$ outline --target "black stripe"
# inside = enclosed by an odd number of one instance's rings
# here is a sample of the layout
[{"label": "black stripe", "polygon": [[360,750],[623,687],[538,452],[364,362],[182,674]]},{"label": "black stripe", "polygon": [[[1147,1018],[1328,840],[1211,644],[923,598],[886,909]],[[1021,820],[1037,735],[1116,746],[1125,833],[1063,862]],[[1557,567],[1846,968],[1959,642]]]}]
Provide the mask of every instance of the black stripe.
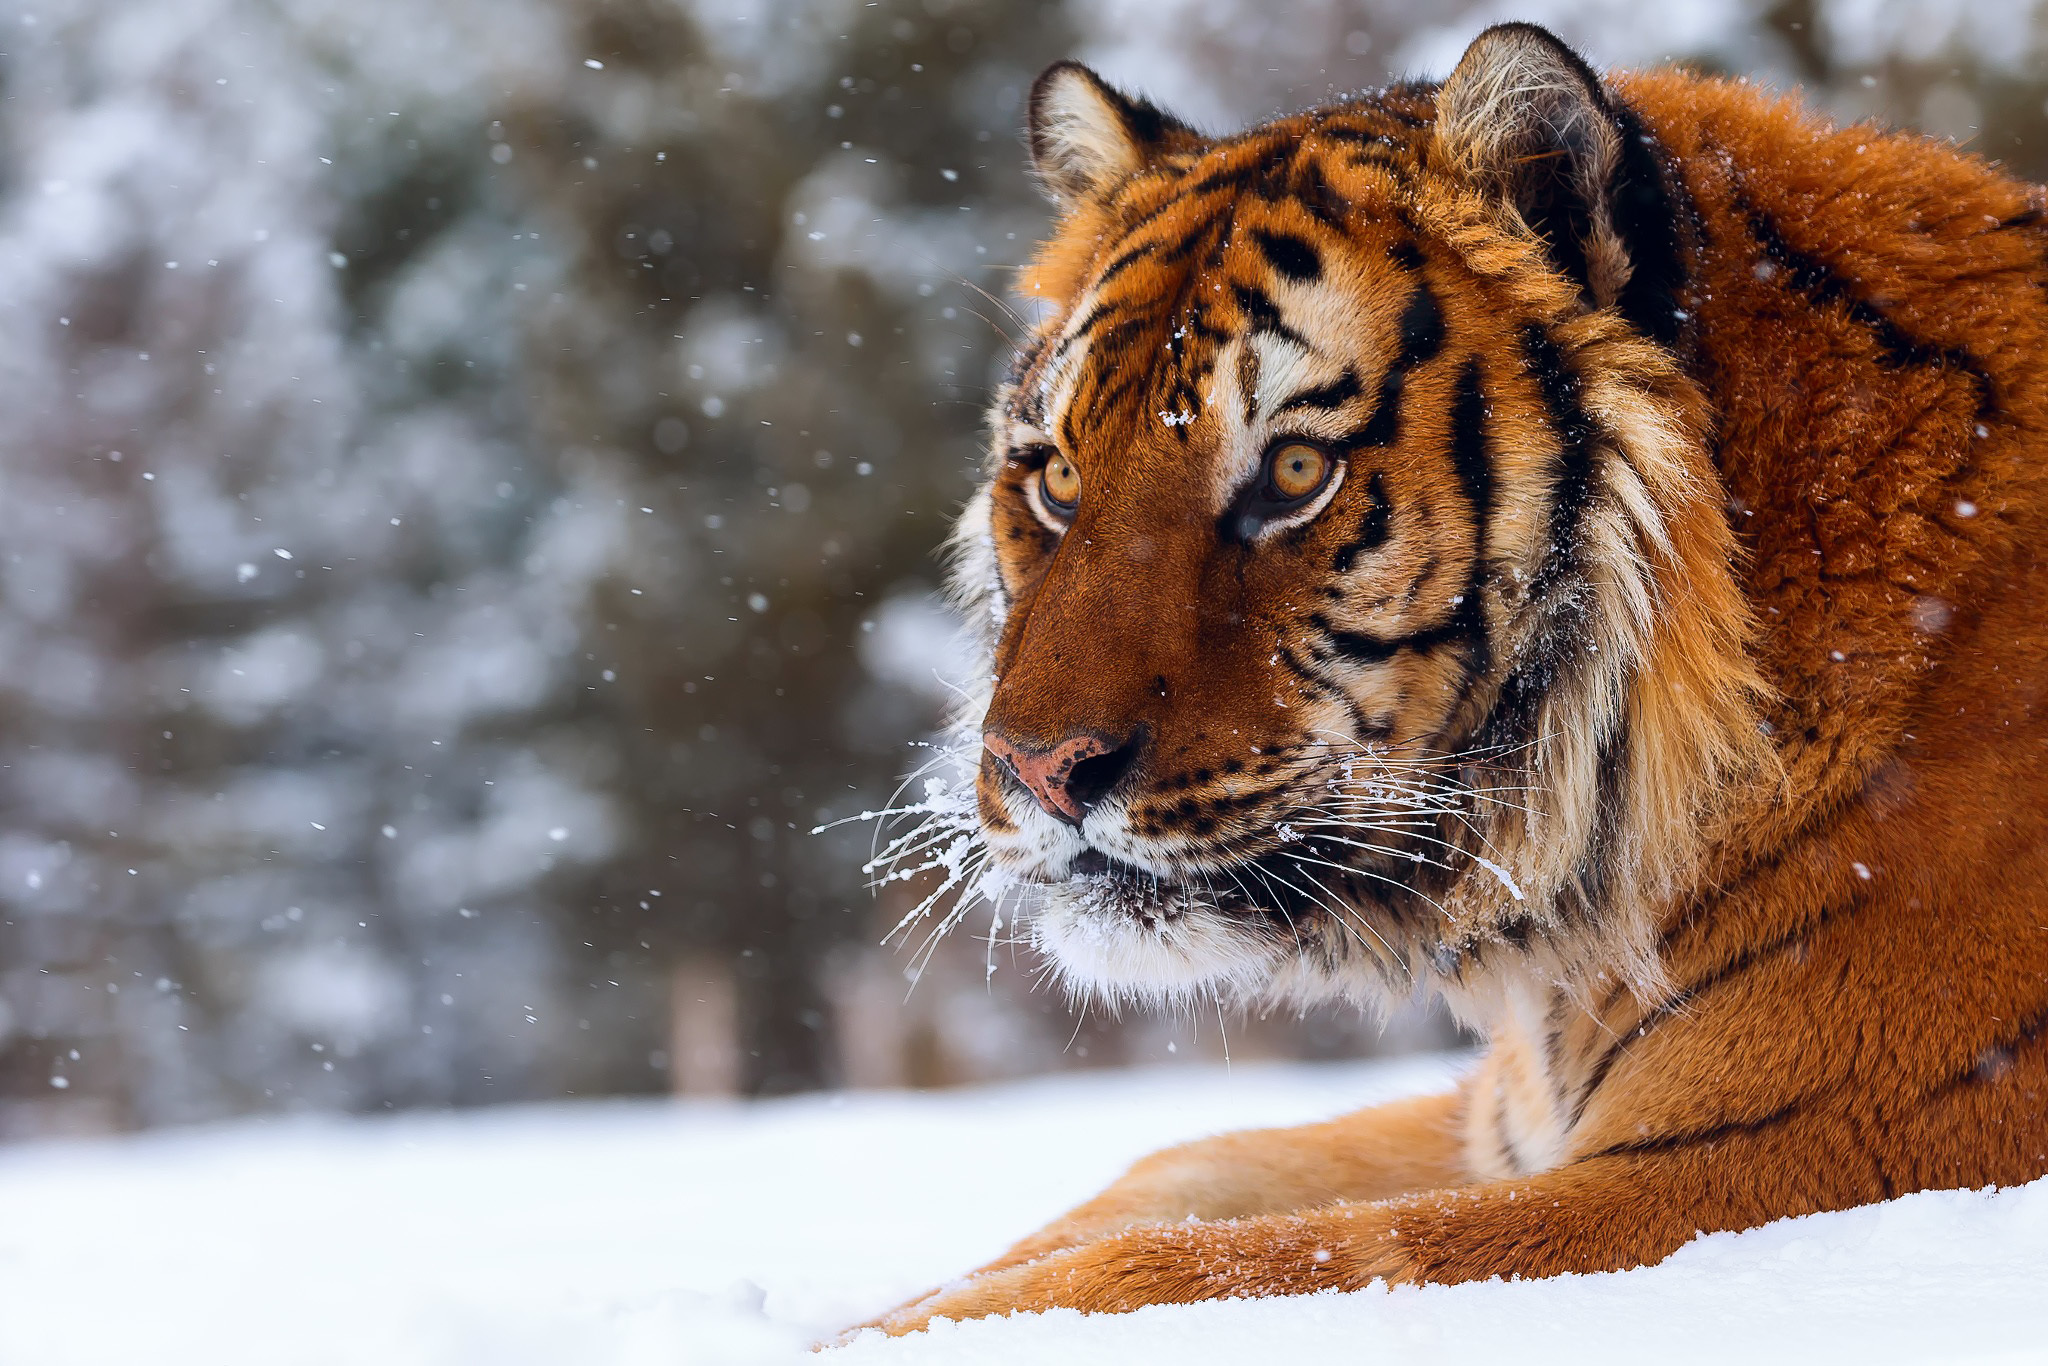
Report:
[{"label": "black stripe", "polygon": [[1060,416],[1060,430],[1057,435],[1067,450],[1079,450],[1084,448],[1076,424],[1082,421],[1089,412],[1092,399],[1105,380],[1101,367],[1089,366],[1081,370]]},{"label": "black stripe", "polygon": [[1525,1163],[1514,1141],[1507,1120],[1504,1094],[1496,1084],[1494,1098],[1495,1130],[1502,1152],[1512,1172],[1519,1173],[1526,1170]]},{"label": "black stripe", "polygon": [[[1404,607],[1412,607],[1425,585],[1435,577],[1441,566],[1441,559],[1436,553],[1430,553],[1405,590],[1400,596]],[[1386,594],[1375,603],[1375,608],[1382,608],[1393,600],[1394,594]]]},{"label": "black stripe", "polygon": [[1177,243],[1159,253],[1158,260],[1163,265],[1177,265],[1194,254],[1195,250],[1226,231],[1233,220],[1233,216],[1219,214],[1204,220],[1196,227],[1187,232]]},{"label": "black stripe", "polygon": [[1089,333],[1115,312],[1119,305],[1116,301],[1101,300],[1080,323],[1068,330],[1058,343],[1055,354],[1062,355],[1073,345],[1085,339]]},{"label": "black stripe", "polygon": [[[1013,356],[1005,372],[1004,383],[1017,394],[1025,393],[1025,381],[1044,355],[1047,347],[1044,342],[1035,342],[1028,347],[1019,349]],[[1041,418],[1029,416],[1038,410],[1037,394],[1033,394],[1016,409],[1033,426],[1039,425]]]},{"label": "black stripe", "polygon": [[1360,448],[1383,448],[1393,445],[1398,438],[1399,426],[1399,404],[1404,382],[1403,371],[1391,368],[1382,381],[1374,412],[1366,427],[1359,432],[1352,444]]},{"label": "black stripe", "polygon": [[1375,409],[1365,428],[1358,434],[1355,444],[1361,447],[1390,447],[1398,439],[1400,426],[1400,400],[1408,371],[1434,357],[1440,349],[1444,338],[1443,317],[1435,296],[1426,283],[1419,283],[1404,311],[1400,327],[1400,350],[1382,380]]},{"label": "black stripe", "polygon": [[1272,183],[1276,173],[1284,171],[1291,160],[1293,149],[1284,141],[1274,138],[1259,146],[1236,149],[1234,154],[1242,158],[1233,165],[1227,165],[1209,172],[1190,184],[1182,193],[1186,196],[1197,196],[1219,191],[1241,192],[1249,190],[1264,198],[1273,198]]},{"label": "black stripe", "polygon": [[1631,109],[1615,101],[1612,112],[1622,140],[1621,156],[1610,205],[1612,221],[1627,253],[1632,271],[1615,304],[1624,317],[1659,343],[1677,348],[1690,316],[1684,301],[1689,284],[1680,237],[1682,227],[1673,194],[1675,174],[1666,175],[1667,160],[1660,146]]},{"label": "black stripe", "polygon": [[1210,172],[1185,187],[1181,194],[1190,197],[1199,196],[1218,191],[1238,192],[1258,172],[1256,166],[1247,163],[1231,166],[1226,166]]},{"label": "black stripe", "polygon": [[1368,633],[1338,629],[1321,612],[1311,615],[1310,623],[1320,631],[1336,655],[1356,663],[1365,664],[1382,663],[1405,651],[1428,652],[1446,643],[1467,643],[1469,626],[1461,617],[1399,637],[1385,638]]},{"label": "black stripe", "polygon": [[1588,1073],[1571,1113],[1570,1124],[1575,1126],[1613,1067],[1639,1043],[1666,1022],[1680,1015],[1707,993],[1743,974],[1805,944],[1837,920],[1854,913],[1863,903],[1851,902],[1823,912],[1810,921],[1764,944],[1745,947],[1646,1012],[1629,1031],[1609,1045]]},{"label": "black stripe", "polygon": [[[1265,807],[1274,799],[1293,790],[1296,781],[1290,776],[1280,781],[1259,787],[1248,787],[1235,793],[1220,792],[1210,798],[1211,805],[1220,812],[1227,812]],[[1246,836],[1247,842],[1255,844],[1264,839],[1264,831]]]},{"label": "black stripe", "polygon": [[1310,216],[1327,228],[1337,232],[1343,232],[1350,205],[1332,189],[1318,164],[1311,160],[1301,170],[1294,191],[1296,199]]},{"label": "black stripe", "polygon": [[1342,575],[1350,572],[1358,556],[1375,550],[1385,543],[1389,535],[1391,507],[1385,492],[1383,472],[1375,470],[1370,477],[1367,486],[1368,508],[1354,537],[1335,553],[1332,563],[1333,572]]},{"label": "black stripe", "polygon": [[1445,333],[1443,314],[1435,296],[1426,283],[1419,283],[1405,310],[1400,325],[1400,352],[1396,367],[1406,370],[1432,359],[1442,347]]},{"label": "black stripe", "polygon": [[[1115,412],[1123,400],[1140,390],[1150,379],[1137,367],[1115,365],[1113,347],[1104,344],[1091,357],[1091,361],[1109,355],[1108,361],[1091,365],[1070,400],[1063,418],[1063,434],[1070,437],[1068,449],[1083,449],[1083,444],[1073,439],[1068,426],[1077,416],[1091,426],[1099,426],[1103,415]],[[1110,330],[1112,335],[1122,330],[1122,324]]]},{"label": "black stripe", "polygon": [[1978,389],[1978,415],[1985,418],[1996,412],[1997,404],[1994,383],[1981,364],[1964,348],[1942,346],[1917,339],[1870,302],[1855,295],[1850,285],[1823,263],[1789,245],[1774,220],[1738,195],[1733,202],[1738,212],[1744,213],[1753,236],[1767,257],[1786,274],[1790,287],[1818,306],[1836,308],[1870,332],[1879,349],[1882,364],[1890,368],[1946,368],[1966,376]]},{"label": "black stripe", "polygon": [[1098,290],[1127,268],[1158,251],[1160,246],[1159,242],[1147,242],[1127,250],[1104,268],[1094,281],[1094,287]]},{"label": "black stripe", "polygon": [[1161,198],[1149,208],[1121,223],[1121,233],[1126,240],[1150,224],[1182,207],[1184,202],[1183,197],[1177,192],[1171,192]]},{"label": "black stripe", "polygon": [[[1156,256],[1162,265],[1177,264],[1205,242],[1218,226],[1221,216],[1212,214],[1201,218],[1183,230],[1178,237],[1158,236],[1126,247],[1095,279],[1094,288],[1099,289],[1128,267],[1149,256]],[[1122,241],[1127,244],[1141,231],[1169,211],[1184,207],[1184,200],[1176,195],[1121,227]]]},{"label": "black stripe", "polygon": [[1100,425],[1098,417],[1104,420],[1115,413],[1126,400],[1137,395],[1149,382],[1152,377],[1135,367],[1123,368],[1119,378],[1100,389],[1087,406],[1088,417],[1091,424]]},{"label": "black stripe", "polygon": [[1582,297],[1591,298],[1591,270],[1586,248],[1592,234],[1592,210],[1573,182],[1556,172],[1537,175],[1530,200],[1521,210],[1529,230],[1542,240],[1556,269],[1579,287]]},{"label": "black stripe", "polygon": [[1550,1077],[1553,1109],[1564,1106],[1568,1100],[1568,1081],[1561,1063],[1564,1053],[1564,1025],[1567,1018],[1578,1013],[1577,1005],[1561,993],[1553,997],[1553,1004],[1546,1016],[1547,1027],[1543,1039],[1542,1056],[1544,1075]]},{"label": "black stripe", "polygon": [[1554,668],[1547,658],[1539,656],[1508,674],[1483,725],[1477,749],[1506,754],[1519,753],[1534,743],[1538,735],[1538,721]]},{"label": "black stripe", "polygon": [[1493,499],[1493,475],[1486,443],[1487,402],[1483,391],[1480,360],[1474,355],[1462,364],[1455,385],[1451,416],[1450,457],[1473,520],[1472,559],[1457,611],[1457,623],[1472,647],[1467,656],[1465,686],[1492,669],[1493,657],[1483,605],[1483,589],[1487,571],[1488,530]]},{"label": "black stripe", "polygon": [[1493,497],[1493,473],[1485,442],[1486,401],[1482,390],[1480,360],[1475,356],[1464,361],[1456,381],[1452,410],[1450,458],[1474,523],[1474,565],[1484,558]]},{"label": "black stripe", "polygon": [[1388,248],[1388,257],[1405,270],[1418,270],[1423,264],[1424,258],[1419,248],[1412,241],[1402,240],[1396,242]]},{"label": "black stripe", "polygon": [[1777,1109],[1755,1119],[1729,1121],[1702,1129],[1673,1134],[1634,1139],[1615,1144],[1575,1160],[1582,1162],[1603,1157],[1655,1153],[1701,1144],[1712,1144],[1727,1138],[1761,1133],[1797,1116],[1807,1102],[1805,1096],[1791,1100]]},{"label": "black stripe", "polygon": [[1303,337],[1285,324],[1278,309],[1264,291],[1254,286],[1234,284],[1232,288],[1236,302],[1249,321],[1249,331],[1270,333],[1308,349],[1308,344]]},{"label": "black stripe", "polygon": [[[1604,909],[1614,870],[1610,861],[1621,835],[1625,820],[1632,733],[1625,723],[1608,732],[1601,740],[1596,761],[1596,801],[1594,822],[1572,883],[1578,895],[1578,906],[1561,897],[1557,908],[1568,917],[1575,909],[1586,921],[1594,921]],[[1633,676],[1627,687],[1633,688]]]},{"label": "black stripe", "polygon": [[1592,489],[1595,428],[1582,403],[1582,381],[1544,327],[1533,322],[1524,328],[1522,349],[1526,365],[1537,380],[1552,429],[1560,444],[1551,473],[1550,547],[1532,589],[1532,596],[1542,596],[1578,564],[1578,527]]},{"label": "black stripe", "polygon": [[1320,278],[1322,271],[1320,256],[1313,244],[1298,235],[1273,229],[1255,228],[1252,232],[1253,240],[1270,265],[1282,276],[1298,282],[1310,282]]},{"label": "black stripe", "polygon": [[1359,632],[1348,631],[1337,628],[1319,613],[1311,616],[1311,624],[1321,632],[1333,654],[1356,663],[1367,664],[1383,663],[1398,653],[1403,642],[1399,640],[1389,640]]},{"label": "black stripe", "polygon": [[1103,333],[1089,343],[1095,356],[1114,356],[1116,349],[1133,340],[1147,328],[1147,319],[1126,314],[1117,317],[1123,306],[1113,301],[1100,302],[1081,321],[1081,326],[1062,338],[1052,355],[1059,359],[1097,328],[1105,328]]},{"label": "black stripe", "polygon": [[[1166,411],[1200,415],[1202,404],[1192,376],[1178,376],[1167,396]],[[1171,430],[1183,445],[1188,441],[1192,423],[1181,422],[1172,426]]]},{"label": "black stripe", "polygon": [[1319,699],[1338,695],[1338,690],[1329,682],[1313,672],[1294,652],[1291,647],[1282,646],[1279,651],[1279,659],[1300,680],[1311,697]]},{"label": "black stripe", "polygon": [[1347,369],[1339,378],[1316,388],[1298,393],[1276,408],[1275,415],[1298,408],[1335,409],[1355,399],[1364,391],[1355,371]]}]

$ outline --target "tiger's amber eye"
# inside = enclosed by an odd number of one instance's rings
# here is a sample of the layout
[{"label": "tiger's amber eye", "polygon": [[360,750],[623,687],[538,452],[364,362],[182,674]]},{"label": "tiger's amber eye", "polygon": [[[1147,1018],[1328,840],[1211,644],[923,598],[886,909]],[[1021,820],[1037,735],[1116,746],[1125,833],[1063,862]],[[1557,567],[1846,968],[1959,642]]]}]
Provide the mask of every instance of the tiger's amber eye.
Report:
[{"label": "tiger's amber eye", "polygon": [[1059,512],[1071,512],[1077,505],[1081,490],[1081,482],[1078,470],[1064,456],[1054,455],[1048,460],[1041,474],[1041,487],[1046,503]]},{"label": "tiger's amber eye", "polygon": [[1289,501],[1304,499],[1318,491],[1328,478],[1332,464],[1330,457],[1317,447],[1304,443],[1285,443],[1274,450],[1268,461],[1268,480],[1274,493],[1281,499]]}]

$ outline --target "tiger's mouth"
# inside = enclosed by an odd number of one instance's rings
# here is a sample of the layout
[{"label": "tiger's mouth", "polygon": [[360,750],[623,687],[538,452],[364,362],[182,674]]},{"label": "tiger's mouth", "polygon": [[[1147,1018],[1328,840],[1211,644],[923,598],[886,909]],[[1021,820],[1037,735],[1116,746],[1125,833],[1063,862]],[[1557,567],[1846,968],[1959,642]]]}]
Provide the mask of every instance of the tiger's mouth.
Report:
[{"label": "tiger's mouth", "polygon": [[1148,928],[1156,929],[1164,922],[1199,911],[1233,912],[1253,908],[1252,899],[1228,884],[1217,888],[1210,879],[1163,876],[1092,848],[1075,858],[1066,877],[1052,884],[1068,897],[1082,902],[1096,914],[1125,916]]},{"label": "tiger's mouth", "polygon": [[1072,858],[1065,877],[1048,880],[1054,885],[1071,885],[1091,880],[1137,891],[1151,889],[1166,897],[1197,893],[1218,909],[1258,910],[1272,914],[1310,913],[1333,896],[1352,902],[1365,893],[1359,882],[1372,882],[1388,888],[1402,886],[1398,868],[1427,861],[1421,853],[1385,849],[1383,859],[1337,861],[1343,851],[1314,836],[1283,836],[1271,847],[1199,872],[1162,875],[1092,846]]},{"label": "tiger's mouth", "polygon": [[1068,902],[1084,914],[1126,921],[1132,928],[1155,932],[1192,915],[1211,914],[1264,922],[1283,934],[1322,917],[1354,910],[1361,897],[1357,882],[1379,876],[1362,869],[1322,870],[1309,887],[1281,850],[1211,871],[1164,876],[1091,847],[1073,859],[1066,876],[1042,884],[1053,897]]},{"label": "tiger's mouth", "polygon": [[1014,884],[1028,889],[1017,910],[1054,974],[1079,996],[1164,1004],[1214,997],[1249,1005],[1353,991],[1353,983],[1406,982],[1413,953],[1430,949],[1430,928],[1445,914],[1438,898],[1468,862],[1509,884],[1507,871],[1455,841],[1471,820],[1458,798],[1490,799],[1489,789],[1389,765],[1386,774],[1321,773],[1271,796],[1269,812],[1246,812],[1198,842],[1190,829],[1161,832],[1146,823],[1143,803],[1104,803],[1076,825],[1026,819],[1022,838],[1009,846]]},{"label": "tiger's mouth", "polygon": [[1166,1003],[1212,998],[1246,1003],[1261,997],[1289,962],[1320,937],[1319,928],[1335,909],[1284,893],[1270,896],[1248,863],[1217,874],[1161,876],[1093,849],[1076,859],[1066,878],[1042,883],[1031,923],[1032,939],[1070,989],[1095,998]]}]

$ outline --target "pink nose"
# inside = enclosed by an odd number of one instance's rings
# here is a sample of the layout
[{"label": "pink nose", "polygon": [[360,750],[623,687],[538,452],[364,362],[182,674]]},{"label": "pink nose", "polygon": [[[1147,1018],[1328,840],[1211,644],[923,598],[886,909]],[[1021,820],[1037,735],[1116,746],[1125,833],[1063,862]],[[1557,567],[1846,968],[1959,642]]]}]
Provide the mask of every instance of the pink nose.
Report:
[{"label": "pink nose", "polygon": [[1113,746],[1100,738],[1085,735],[1073,737],[1048,749],[1017,744],[992,731],[984,734],[985,748],[1015,773],[1044,812],[1071,825],[1080,825],[1088,806],[1110,784],[1087,781],[1088,774],[1077,782],[1077,771],[1084,761],[1112,753]]}]

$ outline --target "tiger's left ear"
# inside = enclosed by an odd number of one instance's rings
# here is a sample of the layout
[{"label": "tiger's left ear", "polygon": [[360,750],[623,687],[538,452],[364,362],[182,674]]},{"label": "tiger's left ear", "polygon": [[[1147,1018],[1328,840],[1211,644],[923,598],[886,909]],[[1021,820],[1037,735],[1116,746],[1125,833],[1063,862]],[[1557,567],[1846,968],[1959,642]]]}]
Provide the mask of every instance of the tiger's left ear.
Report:
[{"label": "tiger's left ear", "polygon": [[1603,82],[1590,66],[1555,35],[1531,23],[1504,23],[1485,30],[1473,41],[1439,92],[1432,158],[1449,170],[1504,201],[1536,235],[1544,239],[1554,264],[1581,287],[1596,307],[1615,303],[1628,283],[1633,263],[1615,224],[1614,203],[1626,148]]},{"label": "tiger's left ear", "polygon": [[1028,109],[1028,135],[1033,164],[1050,197],[1065,212],[1115,186],[1162,153],[1197,145],[1201,140],[1194,130],[1147,102],[1116,91],[1086,65],[1070,60],[1056,63],[1039,75],[1031,90]]}]

